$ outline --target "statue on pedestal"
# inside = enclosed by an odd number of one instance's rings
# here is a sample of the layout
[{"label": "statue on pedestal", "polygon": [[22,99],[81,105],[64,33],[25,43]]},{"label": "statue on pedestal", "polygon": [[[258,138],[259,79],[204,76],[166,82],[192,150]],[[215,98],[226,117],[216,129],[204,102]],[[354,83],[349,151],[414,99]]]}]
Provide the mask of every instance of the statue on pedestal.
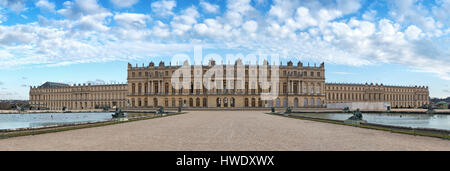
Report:
[{"label": "statue on pedestal", "polygon": [[116,108],[116,110],[114,114],[112,114],[112,118],[114,119],[119,118],[125,118],[125,115],[123,111],[122,113],[122,110],[118,108]]},{"label": "statue on pedestal", "polygon": [[359,107],[357,110],[353,112],[353,117],[352,115],[349,119],[348,117],[348,120],[362,120],[363,117],[361,112],[360,111]]}]

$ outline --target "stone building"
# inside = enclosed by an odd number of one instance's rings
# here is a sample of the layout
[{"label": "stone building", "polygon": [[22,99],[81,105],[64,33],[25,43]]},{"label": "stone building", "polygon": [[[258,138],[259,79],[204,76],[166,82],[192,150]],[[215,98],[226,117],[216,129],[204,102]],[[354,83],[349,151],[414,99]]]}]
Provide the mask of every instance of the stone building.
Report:
[{"label": "stone building", "polygon": [[[127,84],[97,85],[85,84],[72,86],[65,84],[48,82],[38,87],[30,87],[30,104],[36,108],[62,109],[64,106],[68,109],[91,109],[105,107],[136,108],[175,107],[206,108],[249,108],[272,107],[324,107],[328,103],[369,102],[390,102],[392,107],[420,107],[429,103],[429,96],[428,87],[386,86],[382,84],[343,84],[325,83],[325,73],[324,62],[317,66],[304,65],[299,61],[296,66],[290,61],[285,65],[269,65],[266,60],[262,66],[250,65],[245,65],[239,60],[233,65],[216,65],[216,61],[210,61],[208,65],[190,65],[186,62],[181,66],[166,65],[161,61],[157,67],[152,61],[146,66],[133,66],[128,63],[127,76]],[[177,79],[189,82],[178,89],[176,82]],[[276,97],[266,100],[263,95],[276,92]],[[260,82],[264,75],[267,79],[267,84]],[[204,86],[211,84],[213,88],[207,88]],[[204,77],[207,75],[214,75],[214,77]],[[183,76],[180,78],[174,79],[175,76]],[[224,77],[215,77],[220,74]]]},{"label": "stone building", "polygon": [[90,85],[92,84],[80,84],[71,86],[67,84],[57,83],[51,82],[47,82],[42,85],[37,87],[30,87],[29,101],[31,105],[35,108],[45,109],[60,110],[65,107],[68,109],[91,109],[105,107],[125,107],[127,103],[126,97],[127,89],[127,84]]},{"label": "stone building", "polygon": [[[189,88],[176,89],[172,83],[172,74],[182,66],[167,66],[161,61],[157,67],[151,61],[148,66],[134,67],[130,64],[128,66],[128,98],[131,107],[141,108],[162,106],[165,107],[188,107],[199,108],[204,107],[213,108],[241,108],[272,107],[285,107],[289,106],[298,107],[323,107],[325,96],[324,90],[325,86],[324,66],[323,62],[320,66],[304,66],[300,61],[295,67],[291,61],[285,65],[276,67],[279,76],[278,89],[278,97],[272,100],[265,100],[261,99],[261,93],[268,93],[272,91],[271,88],[265,89],[258,83],[258,66],[244,65],[239,60],[233,65],[222,65],[221,71],[225,78],[215,81],[216,88],[210,89],[205,88],[205,84],[202,84],[202,78],[208,71],[213,70],[216,66],[214,61],[210,61],[209,65],[205,65],[196,70],[194,66],[186,65],[188,69],[183,72],[191,72],[191,84]],[[271,81],[272,67],[266,63],[268,81]],[[239,72],[238,66],[242,66],[245,71]],[[231,72],[232,77],[226,77],[227,72]],[[244,79],[239,79],[240,74],[244,74]],[[196,82],[195,77],[201,77],[196,85]],[[240,89],[238,85],[244,85]]]},{"label": "stone building", "polygon": [[360,102],[389,102],[392,107],[402,108],[415,107],[421,107],[426,104],[429,104],[429,94],[428,87],[422,86],[389,86],[381,84],[367,84],[352,84],[330,83],[326,83],[326,103],[337,103]]}]

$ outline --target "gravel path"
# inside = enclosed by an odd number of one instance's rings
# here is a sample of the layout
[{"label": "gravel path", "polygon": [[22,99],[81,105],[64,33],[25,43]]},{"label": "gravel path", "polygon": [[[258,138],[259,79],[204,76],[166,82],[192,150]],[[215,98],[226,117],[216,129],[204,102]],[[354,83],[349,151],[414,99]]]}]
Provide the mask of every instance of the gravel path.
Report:
[{"label": "gravel path", "polygon": [[443,150],[450,151],[450,141],[436,138],[407,135],[367,129],[303,120],[263,114],[263,112],[237,111],[222,112],[218,111],[192,111],[187,114],[173,116],[100,127],[75,130],[70,131],[13,138],[0,140],[0,150]]}]

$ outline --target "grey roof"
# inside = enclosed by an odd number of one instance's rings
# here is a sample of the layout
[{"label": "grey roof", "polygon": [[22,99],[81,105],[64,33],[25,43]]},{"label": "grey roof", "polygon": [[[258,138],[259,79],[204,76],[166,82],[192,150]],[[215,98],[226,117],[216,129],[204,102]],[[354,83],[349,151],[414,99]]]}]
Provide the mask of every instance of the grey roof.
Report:
[{"label": "grey roof", "polygon": [[41,88],[57,88],[70,87],[70,85],[62,83],[50,82],[46,82],[40,86],[38,87]]}]

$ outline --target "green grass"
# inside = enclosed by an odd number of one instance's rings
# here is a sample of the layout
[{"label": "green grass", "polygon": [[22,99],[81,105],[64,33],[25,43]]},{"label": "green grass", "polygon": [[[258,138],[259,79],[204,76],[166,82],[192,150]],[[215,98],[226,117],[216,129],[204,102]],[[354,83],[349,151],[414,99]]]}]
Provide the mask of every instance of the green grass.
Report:
[{"label": "green grass", "polygon": [[319,122],[335,124],[349,126],[357,127],[362,128],[378,130],[384,131],[388,131],[393,133],[397,133],[406,134],[417,136],[423,136],[440,138],[448,140],[450,140],[450,136],[446,134],[442,134],[417,130],[405,130],[393,128],[384,127],[380,126],[368,125],[358,125],[345,123],[341,121],[327,120],[320,119],[302,116],[295,116],[287,115],[289,116],[280,115],[275,113],[269,112],[268,114],[285,117],[297,119],[307,120]]},{"label": "green grass", "polygon": [[60,132],[74,130],[78,129],[91,128],[105,126],[118,124],[132,122],[136,121],[145,120],[164,117],[177,115],[181,114],[185,114],[187,112],[179,112],[181,113],[177,113],[163,116],[164,115],[158,115],[154,114],[153,116],[148,116],[142,115],[141,117],[129,119],[128,121],[109,121],[96,123],[84,124],[69,126],[64,126],[52,128],[47,128],[32,130],[27,130],[15,132],[10,132],[0,133],[0,139],[4,139],[8,138],[24,136],[36,135],[50,133]]}]

